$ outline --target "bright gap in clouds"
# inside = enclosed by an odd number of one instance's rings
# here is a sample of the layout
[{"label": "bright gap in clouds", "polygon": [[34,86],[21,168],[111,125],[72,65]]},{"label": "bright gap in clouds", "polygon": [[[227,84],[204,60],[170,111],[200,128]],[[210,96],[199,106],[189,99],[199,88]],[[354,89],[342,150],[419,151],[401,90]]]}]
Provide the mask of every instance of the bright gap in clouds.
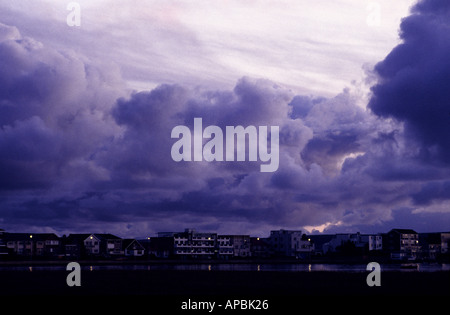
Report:
[{"label": "bright gap in clouds", "polygon": [[343,224],[341,223],[343,222],[339,221],[334,223],[330,222],[327,222],[323,224],[314,226],[304,226],[303,229],[307,231],[309,233],[318,232],[323,233],[325,229],[326,229],[332,226],[339,226]]},{"label": "bright gap in clouds", "polygon": [[352,152],[342,157],[337,163],[338,164],[337,167],[339,171],[341,170],[344,163],[345,163],[346,159],[354,159],[365,154],[365,152]]}]

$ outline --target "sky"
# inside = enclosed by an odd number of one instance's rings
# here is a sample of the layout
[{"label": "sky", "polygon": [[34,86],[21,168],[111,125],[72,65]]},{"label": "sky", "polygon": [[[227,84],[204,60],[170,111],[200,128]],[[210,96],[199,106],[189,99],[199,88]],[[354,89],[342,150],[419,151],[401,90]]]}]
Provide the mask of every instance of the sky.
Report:
[{"label": "sky", "polygon": [[[97,0],[89,1],[24,0],[0,2],[0,228],[13,232],[112,233],[122,237],[154,236],[158,231],[181,231],[185,228],[229,234],[247,234],[264,237],[275,229],[296,229],[307,233],[386,232],[393,228],[412,228],[419,232],[450,231],[450,3],[445,0],[363,1],[359,0],[281,1],[258,0],[170,1]],[[214,125],[225,131],[227,126],[279,126],[279,168],[274,172],[260,172],[259,161],[173,161],[170,151],[176,140],[170,136],[174,126],[186,126],[194,133],[194,118],[202,118],[203,127]]]}]

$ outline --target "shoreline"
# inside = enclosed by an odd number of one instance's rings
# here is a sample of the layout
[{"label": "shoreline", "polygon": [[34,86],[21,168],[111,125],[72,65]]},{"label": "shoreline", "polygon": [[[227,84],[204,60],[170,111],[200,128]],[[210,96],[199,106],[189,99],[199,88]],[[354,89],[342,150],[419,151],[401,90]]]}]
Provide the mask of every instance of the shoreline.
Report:
[{"label": "shoreline", "polygon": [[[268,272],[289,273],[299,273],[303,272],[314,273],[322,272],[351,273],[370,273],[366,264],[330,264],[318,263],[304,264],[282,263],[275,264],[269,263],[236,263],[232,264],[222,263],[200,263],[192,264],[174,263],[170,264],[158,263],[160,264],[146,263],[137,264],[129,263],[123,264],[117,263],[113,264],[105,262],[104,264],[97,264],[94,262],[75,262],[78,264],[81,271],[116,271],[131,272],[135,271],[139,272],[146,271],[158,272],[173,271],[203,271],[244,272],[253,272],[264,273]],[[387,272],[418,273],[450,272],[450,265],[446,264],[379,264],[380,272]],[[31,272],[38,271],[55,272],[66,271],[68,264],[73,262],[61,263],[50,263],[38,264],[40,263],[28,264],[23,262],[19,264],[0,265],[0,271],[7,272],[18,272],[22,271]]]},{"label": "shoreline", "polygon": [[6,260],[0,260],[0,266],[42,265],[66,265],[70,262],[77,262],[81,264],[100,265],[144,265],[148,264],[157,265],[188,265],[209,264],[213,265],[227,264],[231,265],[248,264],[288,264],[301,265],[318,264],[341,265],[362,265],[371,262],[377,262],[381,264],[392,265],[425,264],[450,264],[450,261],[405,261],[378,259],[380,257],[374,257],[374,259],[327,259],[307,260],[285,259],[235,259],[231,260],[209,259],[186,260],[170,259],[82,259],[50,259]]}]

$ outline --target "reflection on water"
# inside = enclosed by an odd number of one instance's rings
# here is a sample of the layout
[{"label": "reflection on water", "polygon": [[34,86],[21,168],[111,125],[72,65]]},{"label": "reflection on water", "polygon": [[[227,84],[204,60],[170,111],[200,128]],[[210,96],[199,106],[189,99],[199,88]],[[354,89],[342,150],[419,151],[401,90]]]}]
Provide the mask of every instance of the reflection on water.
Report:
[{"label": "reflection on water", "polygon": [[[299,272],[330,271],[331,272],[367,272],[366,268],[367,264],[321,264],[317,263],[307,264],[285,263],[215,263],[207,264],[201,263],[197,264],[193,263],[171,263],[165,264],[161,263],[153,264],[111,264],[85,265],[81,262],[81,269],[90,271],[105,270],[186,270],[200,270],[211,271],[215,270],[222,271],[262,271]],[[417,264],[381,264],[381,271],[403,271],[401,272],[412,271],[428,272],[439,271],[450,271],[450,264],[437,264],[419,263]],[[15,266],[0,266],[0,270],[23,271],[49,271],[66,270],[66,265],[35,265],[29,266],[25,265]]]}]

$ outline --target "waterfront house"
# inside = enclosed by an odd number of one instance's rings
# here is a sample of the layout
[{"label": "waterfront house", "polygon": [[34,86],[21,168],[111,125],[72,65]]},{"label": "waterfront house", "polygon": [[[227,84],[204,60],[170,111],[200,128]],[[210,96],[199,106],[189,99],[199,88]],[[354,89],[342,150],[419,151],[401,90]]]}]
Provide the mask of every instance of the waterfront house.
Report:
[{"label": "waterfront house", "polygon": [[234,256],[234,246],[232,240],[232,236],[228,235],[218,235],[216,244],[217,248],[217,256],[222,259],[229,259],[229,258]]},{"label": "waterfront house", "polygon": [[186,258],[213,258],[216,254],[216,249],[217,233],[199,233],[192,229],[185,229],[185,232],[175,233],[173,237],[174,241],[174,254],[179,257]]},{"label": "waterfront house", "polygon": [[4,241],[6,244],[6,248],[8,252],[14,255],[30,258],[37,257],[52,257],[60,255],[60,242],[59,238],[56,234],[52,233],[4,233]]},{"label": "waterfront house", "polygon": [[370,234],[366,237],[368,237],[368,250],[371,251],[382,251],[383,247],[382,240],[382,235],[380,234]]},{"label": "waterfront house", "polygon": [[174,243],[173,236],[159,236],[157,237],[150,237],[144,240],[140,240],[140,242],[146,249],[147,253],[150,257],[161,258],[170,258],[174,251]]},{"label": "waterfront house", "polygon": [[390,258],[396,260],[415,260],[418,256],[420,248],[419,241],[419,237],[417,232],[411,229],[393,229],[387,233],[383,235],[383,248],[390,254]]},{"label": "waterfront house", "polygon": [[441,235],[441,254],[442,256],[446,256],[448,258],[450,255],[450,232],[442,232]]},{"label": "waterfront house", "polygon": [[85,250],[87,255],[92,256],[108,256],[113,254],[117,254],[117,255],[121,253],[122,249],[120,238],[114,235],[110,234],[90,234],[83,242]]},{"label": "waterfront house", "polygon": [[255,258],[267,258],[271,256],[273,254],[270,248],[267,238],[253,237],[250,238],[251,250],[251,256]]},{"label": "waterfront house", "polygon": [[247,258],[251,256],[250,243],[250,235],[217,235],[217,243],[219,255],[223,258],[223,257],[230,258],[228,257],[243,258]]},{"label": "waterfront house", "polygon": [[143,245],[138,241],[134,239],[123,239],[122,245],[125,256],[140,257],[144,255],[145,249]]},{"label": "waterfront house", "polygon": [[310,256],[313,251],[314,247],[310,239],[303,235],[301,231],[297,230],[286,230],[283,229],[271,231],[268,240],[271,249],[276,256],[282,257],[286,257],[305,258]]},{"label": "waterfront house", "polygon": [[0,259],[7,256],[8,252],[6,245],[6,243],[4,239],[5,231],[6,230],[0,229]]},{"label": "waterfront house", "polygon": [[425,259],[426,260],[435,260],[440,256],[441,252],[441,233],[419,233],[419,243],[421,247],[421,258]]},{"label": "waterfront house", "polygon": [[63,248],[63,254],[66,258],[71,259],[77,259],[84,258],[84,257],[86,253],[84,246],[84,240],[90,236],[90,234],[70,234],[67,236],[63,235],[61,239],[62,244]]}]

